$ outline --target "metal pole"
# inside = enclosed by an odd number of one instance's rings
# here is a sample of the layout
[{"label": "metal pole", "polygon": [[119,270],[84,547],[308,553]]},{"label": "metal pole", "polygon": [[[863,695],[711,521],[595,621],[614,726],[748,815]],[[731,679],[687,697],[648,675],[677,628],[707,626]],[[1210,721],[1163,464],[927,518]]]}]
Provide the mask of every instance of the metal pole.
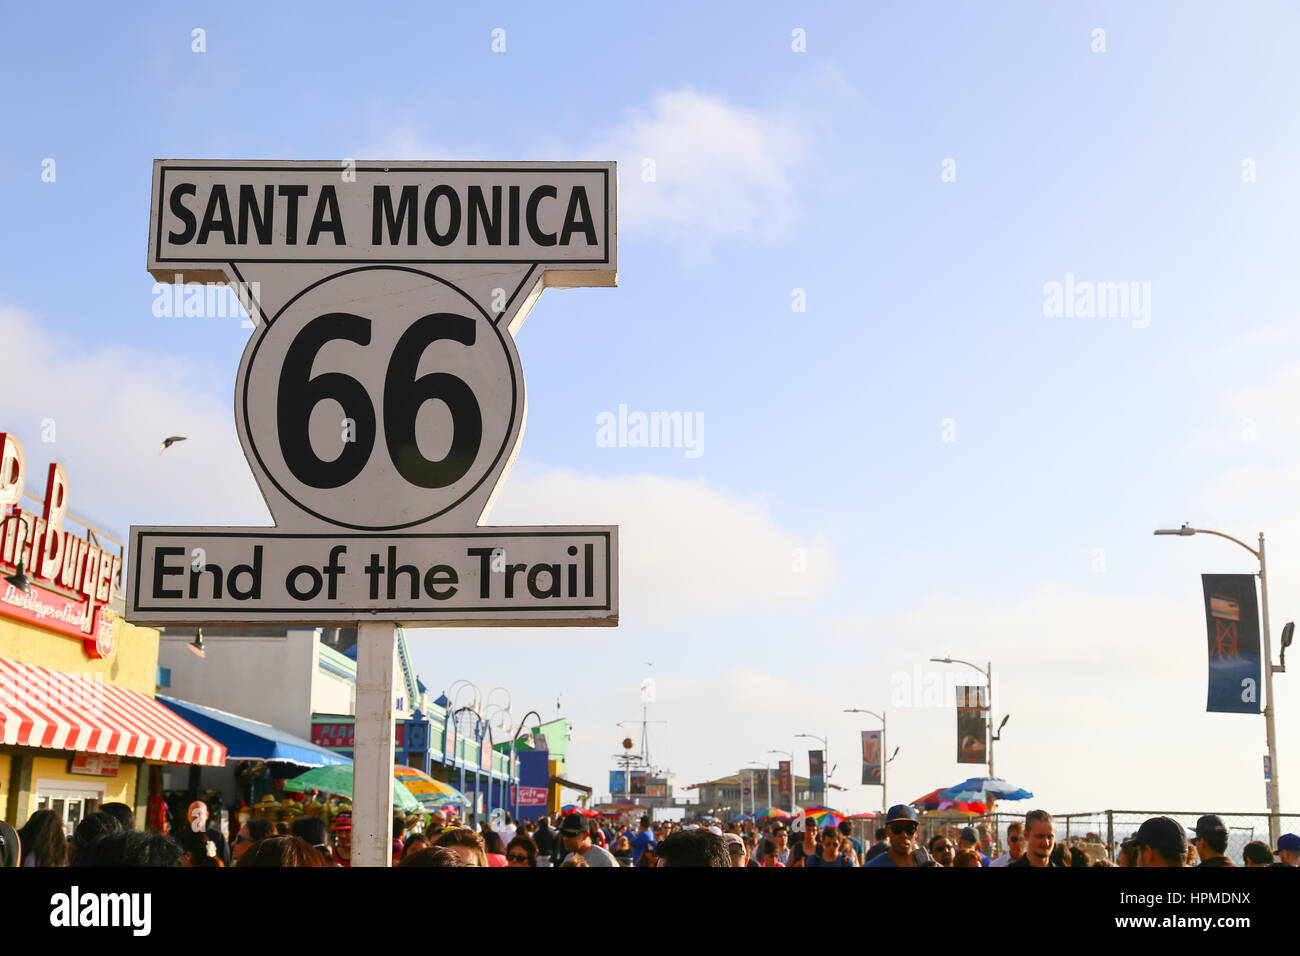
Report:
[{"label": "metal pole", "polygon": [[987,665],[986,676],[988,699],[988,714],[987,718],[989,742],[988,760],[989,776],[992,778],[996,776],[994,769],[994,747],[995,743],[994,718],[992,695],[991,661]]},{"label": "metal pole", "polygon": [[394,698],[393,677],[397,640],[397,626],[389,623],[361,623],[359,627],[355,720],[352,859],[354,866],[388,867],[392,859],[392,796],[394,753]]},{"label": "metal pole", "polygon": [[1270,759],[1272,775],[1268,785],[1270,801],[1269,818],[1270,847],[1276,847],[1280,832],[1280,794],[1278,761],[1276,745],[1273,676],[1266,567],[1264,533],[1259,532],[1259,553],[1262,608],[1264,669],[1266,685],[1266,702],[1264,710],[1267,746]]},{"label": "metal pole", "polygon": [[476,745],[474,757],[475,761],[474,779],[475,783],[475,793],[472,817],[473,829],[477,831],[479,823],[479,805],[481,801],[481,750],[482,746],[481,721],[476,712],[475,739]]},{"label": "metal pole", "polygon": [[822,738],[823,744],[823,780],[822,805],[827,806],[827,800],[829,793],[829,781],[830,767],[828,738]]},{"label": "metal pole", "polygon": [[887,726],[885,716],[885,712],[882,711],[881,718],[882,722],[881,745],[880,759],[882,763],[881,767],[882,777],[882,810],[886,812],[888,807],[887,798],[887,766],[889,761],[888,757],[887,742]]}]

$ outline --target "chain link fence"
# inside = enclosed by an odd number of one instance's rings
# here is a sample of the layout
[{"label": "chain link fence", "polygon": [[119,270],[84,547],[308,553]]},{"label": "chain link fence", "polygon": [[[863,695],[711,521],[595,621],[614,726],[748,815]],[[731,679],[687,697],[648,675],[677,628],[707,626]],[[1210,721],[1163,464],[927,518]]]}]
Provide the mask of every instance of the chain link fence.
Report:
[{"label": "chain link fence", "polygon": [[[1053,815],[1058,843],[1083,848],[1092,862],[1103,855],[1114,861],[1120,843],[1134,835],[1143,821],[1156,816],[1169,816],[1177,821],[1190,831],[1199,817],[1216,811],[1123,810],[1113,809]],[[954,814],[926,814],[922,819],[921,836],[927,843],[935,834],[944,833],[955,839],[962,828],[969,827],[988,832],[994,839],[996,854],[1005,852],[1007,845],[1007,828],[1009,824],[1024,821],[1024,813],[998,812],[980,817]],[[1269,846],[1269,813],[1221,813],[1217,814],[1228,828],[1229,838],[1226,853],[1235,864],[1242,865],[1242,850],[1251,841],[1261,841]],[[1280,833],[1300,833],[1300,814],[1278,814]]]}]

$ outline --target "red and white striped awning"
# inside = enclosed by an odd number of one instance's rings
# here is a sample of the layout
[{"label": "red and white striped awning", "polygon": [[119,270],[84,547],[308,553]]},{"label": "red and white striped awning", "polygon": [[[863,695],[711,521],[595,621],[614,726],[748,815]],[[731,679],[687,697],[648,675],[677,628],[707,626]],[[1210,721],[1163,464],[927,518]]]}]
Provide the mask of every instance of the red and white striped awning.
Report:
[{"label": "red and white striped awning", "polygon": [[144,693],[109,684],[96,676],[71,674],[0,657],[0,745],[36,747],[57,750],[110,754],[180,764],[222,766],[226,758],[226,748]]}]

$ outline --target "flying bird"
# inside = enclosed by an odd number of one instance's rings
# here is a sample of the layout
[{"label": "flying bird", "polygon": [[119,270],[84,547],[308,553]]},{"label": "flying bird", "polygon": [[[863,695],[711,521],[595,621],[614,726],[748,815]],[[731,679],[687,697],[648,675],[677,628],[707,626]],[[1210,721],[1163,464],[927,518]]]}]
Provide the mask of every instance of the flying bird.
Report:
[{"label": "flying bird", "polygon": [[159,455],[173,444],[177,442],[186,440],[186,436],[172,436],[164,439],[161,444],[159,451]]}]

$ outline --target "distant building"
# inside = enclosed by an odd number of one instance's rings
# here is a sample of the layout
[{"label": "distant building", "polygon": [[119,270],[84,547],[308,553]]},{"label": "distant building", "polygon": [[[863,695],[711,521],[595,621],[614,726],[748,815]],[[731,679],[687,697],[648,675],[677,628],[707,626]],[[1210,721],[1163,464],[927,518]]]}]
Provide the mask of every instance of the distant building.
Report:
[{"label": "distant building", "polygon": [[[684,789],[698,791],[699,803],[696,812],[726,818],[743,813],[751,813],[769,806],[789,810],[789,797],[784,799],[778,794],[776,775],[772,773],[770,800],[764,771],[753,771],[741,770],[734,774],[713,780],[689,785]],[[794,775],[795,805],[801,808],[816,805],[817,797],[807,777]],[[744,787],[748,781],[752,789],[749,797],[745,798]]]}]

